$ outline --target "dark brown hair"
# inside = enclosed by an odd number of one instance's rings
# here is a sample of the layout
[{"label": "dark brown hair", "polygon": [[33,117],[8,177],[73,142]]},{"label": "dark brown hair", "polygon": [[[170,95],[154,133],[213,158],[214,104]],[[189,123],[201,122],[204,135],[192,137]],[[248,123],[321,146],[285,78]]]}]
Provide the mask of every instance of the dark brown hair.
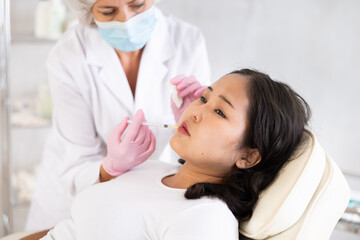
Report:
[{"label": "dark brown hair", "polygon": [[310,109],[306,101],[293,90],[288,85],[284,83],[272,80],[269,76],[255,70],[244,69],[231,72],[230,74],[239,74],[246,77],[248,80],[247,92],[250,105],[247,112],[248,124],[243,140],[239,142],[239,149],[244,146],[258,149],[261,155],[261,159],[260,163],[251,168],[245,169],[234,168],[223,180],[222,184],[204,183],[198,183],[191,186],[186,190],[185,197],[188,199],[197,199],[204,196],[216,197],[224,201],[240,223],[250,219],[252,215],[254,206],[258,200],[260,192],[272,183],[279,171],[290,158],[300,143],[304,132],[311,114]]}]

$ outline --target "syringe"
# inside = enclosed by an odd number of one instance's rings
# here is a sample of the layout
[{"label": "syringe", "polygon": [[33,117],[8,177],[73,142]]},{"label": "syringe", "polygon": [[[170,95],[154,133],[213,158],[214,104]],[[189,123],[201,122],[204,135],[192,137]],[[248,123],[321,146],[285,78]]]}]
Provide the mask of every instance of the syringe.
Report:
[{"label": "syringe", "polygon": [[[143,122],[142,125],[152,126],[155,127],[170,128],[174,129],[178,129],[178,126],[174,125],[164,124],[157,123]],[[128,123],[132,123],[132,120],[127,120]]]}]

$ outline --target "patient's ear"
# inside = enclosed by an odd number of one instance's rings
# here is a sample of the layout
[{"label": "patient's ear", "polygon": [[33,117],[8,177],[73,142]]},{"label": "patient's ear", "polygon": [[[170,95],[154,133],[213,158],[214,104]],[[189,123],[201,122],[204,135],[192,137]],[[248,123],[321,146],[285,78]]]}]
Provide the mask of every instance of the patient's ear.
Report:
[{"label": "patient's ear", "polygon": [[241,150],[240,151],[237,157],[236,164],[237,167],[241,169],[250,168],[256,165],[261,161],[261,157],[260,152],[256,149],[246,147]]}]

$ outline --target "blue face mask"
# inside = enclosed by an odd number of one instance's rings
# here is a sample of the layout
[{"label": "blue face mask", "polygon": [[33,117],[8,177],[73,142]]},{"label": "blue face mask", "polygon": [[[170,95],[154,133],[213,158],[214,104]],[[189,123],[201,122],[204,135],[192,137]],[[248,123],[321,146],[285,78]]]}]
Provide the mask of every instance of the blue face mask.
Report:
[{"label": "blue face mask", "polygon": [[117,49],[121,51],[128,52],[134,51],[143,48],[150,38],[154,28],[156,21],[154,10],[155,10],[154,6],[145,11],[141,13],[136,15],[125,22],[114,21],[108,22],[99,22],[95,20],[95,22],[98,27],[101,37],[112,46]]}]

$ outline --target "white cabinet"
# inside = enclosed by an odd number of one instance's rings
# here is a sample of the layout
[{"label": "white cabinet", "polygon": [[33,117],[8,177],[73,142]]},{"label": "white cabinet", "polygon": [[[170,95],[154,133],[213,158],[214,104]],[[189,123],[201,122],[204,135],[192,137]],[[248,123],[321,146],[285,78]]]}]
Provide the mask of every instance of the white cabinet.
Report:
[{"label": "white cabinet", "polygon": [[[33,29],[36,5],[39,0],[11,0],[11,6],[9,10],[10,0],[1,0],[0,4],[1,44],[1,94],[2,100],[0,118],[1,116],[1,162],[0,169],[2,181],[1,187],[0,210],[2,214],[1,221],[0,237],[6,234],[9,230],[15,232],[24,230],[25,223],[32,193],[35,185],[36,171],[41,161],[44,145],[51,127],[51,120],[43,116],[49,113],[49,104],[50,99],[47,84],[46,60],[49,52],[55,43],[55,40],[43,40],[35,38]],[[11,21],[11,39],[8,25]],[[10,192],[6,188],[10,186]]]},{"label": "white cabinet", "polygon": [[15,37],[11,45],[9,78],[10,80],[10,94],[12,106],[12,113],[10,118],[11,126],[10,137],[11,135],[11,149],[10,153],[12,166],[12,181],[13,199],[12,203],[13,209],[13,232],[23,231],[31,198],[35,184],[36,173],[41,160],[44,144],[50,129],[50,120],[42,117],[38,114],[39,94],[39,90],[47,81],[46,66],[45,64],[47,56],[54,42],[44,41],[38,41],[30,37],[22,39],[21,37]]}]

